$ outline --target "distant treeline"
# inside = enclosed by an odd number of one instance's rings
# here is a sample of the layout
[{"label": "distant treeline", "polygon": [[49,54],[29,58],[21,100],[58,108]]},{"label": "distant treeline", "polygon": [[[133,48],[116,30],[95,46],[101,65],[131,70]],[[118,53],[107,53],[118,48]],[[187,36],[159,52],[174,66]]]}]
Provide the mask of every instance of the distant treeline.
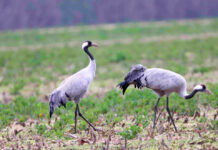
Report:
[{"label": "distant treeline", "polygon": [[0,0],[0,30],[13,29],[31,28],[40,27],[63,26],[79,24],[88,24],[111,23],[120,22],[141,21],[158,20],[171,19],[192,18],[196,18],[211,17],[218,16],[218,0]]}]

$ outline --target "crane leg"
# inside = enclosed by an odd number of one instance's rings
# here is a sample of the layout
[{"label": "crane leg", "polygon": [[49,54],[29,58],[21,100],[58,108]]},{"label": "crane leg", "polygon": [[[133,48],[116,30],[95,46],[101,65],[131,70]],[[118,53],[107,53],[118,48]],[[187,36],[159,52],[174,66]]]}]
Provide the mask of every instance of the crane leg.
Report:
[{"label": "crane leg", "polygon": [[[98,130],[84,117],[80,111],[79,106],[77,106],[78,108],[78,112],[79,116],[85,120],[96,132]],[[77,103],[77,105],[78,105],[78,104]]]},{"label": "crane leg", "polygon": [[78,112],[77,114],[78,110],[78,105],[76,105],[75,114],[75,134],[77,132],[76,127],[77,129],[77,116]]},{"label": "crane leg", "polygon": [[156,122],[156,115],[158,106],[160,99],[160,97],[159,97],[155,106],[154,118],[153,123],[153,130],[155,128]]},{"label": "crane leg", "polygon": [[170,110],[168,104],[169,99],[167,95],[167,101],[166,108],[168,113],[173,125],[176,132],[177,132],[177,129],[175,125],[174,120],[171,115]]}]

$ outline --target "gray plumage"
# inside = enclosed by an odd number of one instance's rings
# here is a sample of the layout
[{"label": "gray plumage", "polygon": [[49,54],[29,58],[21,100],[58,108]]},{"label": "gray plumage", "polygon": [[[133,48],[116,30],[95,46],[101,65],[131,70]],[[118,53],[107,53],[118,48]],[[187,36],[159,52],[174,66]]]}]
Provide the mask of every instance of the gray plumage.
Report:
[{"label": "gray plumage", "polygon": [[133,66],[130,71],[131,72],[128,72],[124,79],[125,80],[118,85],[119,86],[123,89],[123,95],[130,84],[134,84],[136,88],[137,87],[140,88],[141,86],[141,85],[137,83],[140,83],[136,81],[141,78],[143,76],[146,69],[146,67],[145,67],[140,64]]},{"label": "gray plumage", "polygon": [[69,101],[73,100],[76,104],[75,119],[75,131],[76,133],[76,128],[77,114],[83,118],[86,122],[96,130],[91,123],[89,123],[81,113],[79,109],[79,103],[82,97],[84,96],[88,89],[89,85],[92,81],[95,75],[96,68],[96,64],[94,58],[90,52],[89,52],[88,48],[92,46],[98,46],[89,41],[87,41],[83,43],[82,48],[87,54],[89,56],[90,60],[89,65],[83,69],[74,74],[67,78],[51,93],[49,101],[50,113],[50,117],[52,117],[52,115],[56,107],[62,106],[66,107],[66,103]]},{"label": "gray plumage", "polygon": [[155,68],[145,69],[147,68],[140,64],[133,66],[129,73],[128,73],[124,79],[124,81],[117,85],[123,90],[123,94],[124,94],[128,86],[132,84],[136,87],[139,88],[143,88],[145,87],[153,90],[158,96],[158,100],[155,107],[154,125],[153,126],[155,127],[156,114],[157,108],[160,98],[166,95],[167,99],[167,110],[174,126],[175,130],[177,131],[174,121],[170,113],[168,105],[168,98],[171,93],[174,92],[178,93],[180,96],[186,99],[192,98],[197,92],[208,92],[205,85],[201,84],[196,86],[195,87],[191,94],[187,94],[187,87],[185,78],[179,74],[171,71],[169,70],[159,68]]},{"label": "gray plumage", "polygon": [[143,74],[146,69],[145,67],[140,64],[133,66],[129,73],[127,74],[124,80],[125,80],[130,83],[133,82],[142,75],[143,75]]},{"label": "gray plumage", "polygon": [[65,79],[52,93],[50,97],[50,107],[51,105],[54,109],[55,108],[63,104],[66,104],[67,101],[72,100],[77,104],[78,104],[83,96],[84,96],[88,89],[89,85],[93,79],[95,75],[96,66],[95,61],[90,61],[89,65],[85,68],[81,70],[73,75]]}]

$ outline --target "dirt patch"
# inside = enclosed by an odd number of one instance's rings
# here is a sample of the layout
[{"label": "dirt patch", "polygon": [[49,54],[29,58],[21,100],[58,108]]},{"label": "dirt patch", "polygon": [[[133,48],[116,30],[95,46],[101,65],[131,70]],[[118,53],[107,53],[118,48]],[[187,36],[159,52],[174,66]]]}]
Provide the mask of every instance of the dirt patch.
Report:
[{"label": "dirt patch", "polygon": [[5,104],[7,104],[14,99],[14,96],[12,95],[8,92],[0,92],[0,101],[4,103]]},{"label": "dirt patch", "polygon": [[[37,134],[36,125],[44,124],[48,131],[52,129],[57,118],[49,123],[45,120],[35,120],[29,119],[23,123],[20,123],[16,121],[11,124],[0,132],[0,148],[21,149],[91,149],[164,149],[217,149],[217,142],[218,138],[214,129],[211,129],[211,121],[215,118],[207,116],[214,116],[218,110],[208,107],[199,106],[201,112],[196,112],[194,116],[180,115],[174,113],[175,122],[178,129],[177,134],[174,130],[172,124],[167,120],[168,116],[166,112],[163,112],[159,109],[162,113],[157,123],[156,129],[152,129],[152,120],[147,127],[143,127],[140,123],[136,124],[134,116],[128,116],[127,114],[121,122],[114,124],[107,124],[105,118],[101,115],[95,124],[98,129],[100,129],[97,133],[90,128],[85,129],[87,130],[80,131],[76,134],[73,133],[73,125],[69,125],[69,129],[62,138],[58,138],[54,136],[49,138],[44,135]],[[131,125],[136,125],[140,127],[141,131],[136,136],[131,139],[126,139],[119,135],[124,129],[128,129]],[[207,122],[201,122],[201,116],[207,117]],[[153,114],[153,110],[149,116],[150,118]]]}]

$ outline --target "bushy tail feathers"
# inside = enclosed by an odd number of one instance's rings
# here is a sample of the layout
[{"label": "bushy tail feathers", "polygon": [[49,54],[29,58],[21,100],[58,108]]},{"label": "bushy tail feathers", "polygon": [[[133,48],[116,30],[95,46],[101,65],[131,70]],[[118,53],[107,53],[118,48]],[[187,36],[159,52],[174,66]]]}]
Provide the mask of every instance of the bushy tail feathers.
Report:
[{"label": "bushy tail feathers", "polygon": [[51,118],[54,111],[54,109],[49,103],[50,107],[50,111],[49,114],[50,118]]},{"label": "bushy tail feathers", "polygon": [[52,94],[50,95],[49,104],[49,114],[50,118],[51,118],[55,108],[53,101],[54,101],[53,98],[54,98],[54,94]]},{"label": "bushy tail feathers", "polygon": [[49,103],[50,113],[49,111],[50,117],[51,119],[52,115],[53,114],[56,107],[64,106],[66,109],[66,103],[68,99],[66,98],[68,97],[61,96],[60,91],[57,91],[53,92],[50,96]]},{"label": "bushy tail feathers", "polygon": [[119,88],[123,90],[123,94],[124,96],[125,92],[129,85],[126,81],[124,81],[118,84],[118,86],[121,87]]}]

